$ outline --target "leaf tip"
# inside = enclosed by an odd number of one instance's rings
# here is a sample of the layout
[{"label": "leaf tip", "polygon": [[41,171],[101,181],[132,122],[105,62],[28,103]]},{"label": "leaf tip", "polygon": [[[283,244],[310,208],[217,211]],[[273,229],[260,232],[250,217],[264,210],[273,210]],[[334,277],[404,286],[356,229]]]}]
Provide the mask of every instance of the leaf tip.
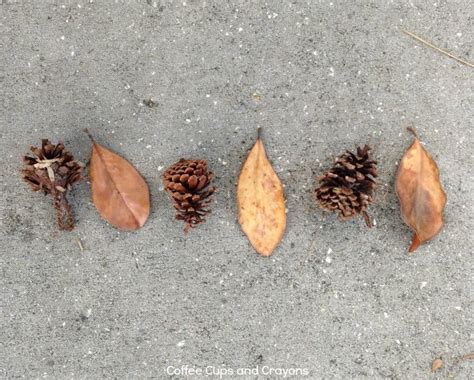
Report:
[{"label": "leaf tip", "polygon": [[412,253],[418,248],[421,243],[421,241],[419,239],[417,234],[415,233],[413,237],[413,239],[411,245],[409,249],[409,253],[411,254]]},{"label": "leaf tip", "polygon": [[259,248],[261,249],[256,249],[257,253],[259,253],[260,256],[265,257],[270,257],[272,255],[273,251],[274,250],[265,249]]}]

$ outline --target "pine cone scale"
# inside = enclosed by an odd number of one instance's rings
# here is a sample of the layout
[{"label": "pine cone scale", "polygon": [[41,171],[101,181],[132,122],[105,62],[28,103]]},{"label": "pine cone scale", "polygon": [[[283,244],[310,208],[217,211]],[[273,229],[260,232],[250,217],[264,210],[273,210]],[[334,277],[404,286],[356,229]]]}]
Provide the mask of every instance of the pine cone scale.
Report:
[{"label": "pine cone scale", "polygon": [[193,228],[205,221],[204,217],[211,211],[207,208],[211,200],[210,198],[216,189],[209,186],[213,178],[213,173],[207,170],[207,163],[203,160],[188,160],[182,159],[167,169],[163,175],[163,181],[165,189],[170,195],[173,202],[173,205],[176,210],[176,219],[185,221],[185,233],[189,228]]},{"label": "pine cone scale", "polygon": [[347,220],[361,213],[370,228],[370,222],[368,217],[366,211],[373,198],[373,194],[376,184],[377,170],[376,166],[377,162],[371,159],[370,154],[371,148],[367,145],[357,148],[356,154],[347,151],[336,159],[333,167],[323,175],[317,177],[320,186],[315,190],[316,200],[320,207],[327,210],[336,212],[341,220]]}]

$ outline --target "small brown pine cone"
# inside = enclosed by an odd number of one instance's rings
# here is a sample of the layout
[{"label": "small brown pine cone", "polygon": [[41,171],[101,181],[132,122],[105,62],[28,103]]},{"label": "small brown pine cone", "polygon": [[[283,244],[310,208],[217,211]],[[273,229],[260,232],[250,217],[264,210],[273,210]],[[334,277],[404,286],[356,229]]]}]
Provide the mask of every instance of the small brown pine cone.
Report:
[{"label": "small brown pine cone", "polygon": [[163,183],[166,190],[170,195],[176,212],[176,219],[184,221],[185,223],[184,231],[186,232],[190,229],[205,221],[204,217],[211,211],[208,207],[211,200],[211,196],[217,189],[209,184],[213,178],[213,173],[208,170],[206,160],[194,160],[180,159],[180,161],[168,168],[163,175]]},{"label": "small brown pine cone", "polygon": [[60,143],[56,145],[52,144],[48,139],[43,139],[41,148],[31,147],[31,152],[27,153],[23,158],[24,166],[21,172],[22,178],[29,184],[33,191],[41,191],[46,195],[51,195],[53,198],[53,204],[56,211],[56,218],[59,229],[64,230],[72,230],[74,226],[74,220],[71,208],[67,200],[67,192],[72,189],[72,185],[81,180],[81,173],[84,165],[73,158],[72,154],[64,149],[64,144]]},{"label": "small brown pine cone", "polygon": [[341,220],[347,220],[361,213],[368,227],[372,227],[372,223],[366,211],[369,205],[373,200],[374,192],[376,185],[377,170],[376,166],[377,162],[371,159],[370,153],[371,149],[367,144],[363,147],[358,147],[356,154],[347,151],[336,159],[334,166],[322,176],[318,177],[319,187],[316,188],[315,193],[317,203],[324,210],[336,212]]}]

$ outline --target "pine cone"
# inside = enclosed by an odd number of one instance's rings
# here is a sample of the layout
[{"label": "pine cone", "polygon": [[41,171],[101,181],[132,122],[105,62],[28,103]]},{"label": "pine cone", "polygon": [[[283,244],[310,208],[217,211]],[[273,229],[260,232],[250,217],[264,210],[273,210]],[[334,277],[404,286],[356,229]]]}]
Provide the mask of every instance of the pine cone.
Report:
[{"label": "pine cone", "polygon": [[51,195],[56,213],[56,218],[59,229],[64,230],[72,230],[74,226],[74,221],[71,208],[66,197],[68,191],[71,190],[73,184],[77,182],[81,179],[81,172],[83,168],[83,164],[74,160],[72,154],[65,150],[62,142],[55,145],[51,143],[48,139],[43,139],[41,148],[31,147],[31,153],[27,153],[23,159],[25,165],[21,172],[23,179],[29,184],[33,191],[42,191],[46,195]]},{"label": "pine cone", "polygon": [[216,188],[209,185],[213,178],[213,173],[207,170],[207,162],[204,160],[194,160],[180,159],[180,161],[168,168],[163,175],[163,179],[164,187],[171,196],[176,212],[176,219],[183,220],[186,224],[184,230],[186,232],[190,229],[205,221],[204,216],[211,212],[208,207],[211,200],[210,196],[215,192]]},{"label": "pine cone", "polygon": [[319,206],[326,210],[336,212],[341,220],[347,220],[361,213],[368,227],[372,227],[372,224],[366,210],[373,199],[373,195],[376,184],[377,170],[376,166],[377,162],[371,159],[370,154],[371,149],[367,144],[363,148],[357,147],[357,155],[348,151],[337,158],[333,167],[323,175],[318,177],[319,187],[315,189],[316,200]]}]

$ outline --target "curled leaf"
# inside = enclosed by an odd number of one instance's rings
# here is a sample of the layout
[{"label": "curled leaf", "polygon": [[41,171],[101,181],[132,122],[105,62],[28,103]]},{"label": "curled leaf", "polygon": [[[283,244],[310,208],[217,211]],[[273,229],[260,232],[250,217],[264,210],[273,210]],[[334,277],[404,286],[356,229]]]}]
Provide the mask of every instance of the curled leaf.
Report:
[{"label": "curled leaf", "polygon": [[401,161],[396,180],[396,191],[400,201],[402,216],[406,224],[410,226],[414,232],[414,236],[408,252],[414,252],[420,244],[434,237],[441,229],[443,225],[443,213],[446,202],[446,195],[442,187],[439,176],[439,171],[435,162],[430,155],[421,144],[418,137],[413,129],[409,128],[415,137],[414,141],[403,157]]},{"label": "curled leaf", "polygon": [[143,226],[148,217],[150,206],[148,186],[136,169],[127,161],[115,153],[95,142],[90,134],[89,135],[93,143],[92,154],[90,162],[90,178],[93,201],[102,218],[117,228],[123,230],[135,230]]},{"label": "curled leaf", "polygon": [[260,129],[257,141],[251,150],[241,170],[238,182],[237,191],[237,195],[239,214],[239,219],[242,229],[257,252],[264,256],[270,256],[281,240],[284,232],[286,223],[285,204],[283,190],[281,182],[267,158],[264,146],[260,137]]}]

